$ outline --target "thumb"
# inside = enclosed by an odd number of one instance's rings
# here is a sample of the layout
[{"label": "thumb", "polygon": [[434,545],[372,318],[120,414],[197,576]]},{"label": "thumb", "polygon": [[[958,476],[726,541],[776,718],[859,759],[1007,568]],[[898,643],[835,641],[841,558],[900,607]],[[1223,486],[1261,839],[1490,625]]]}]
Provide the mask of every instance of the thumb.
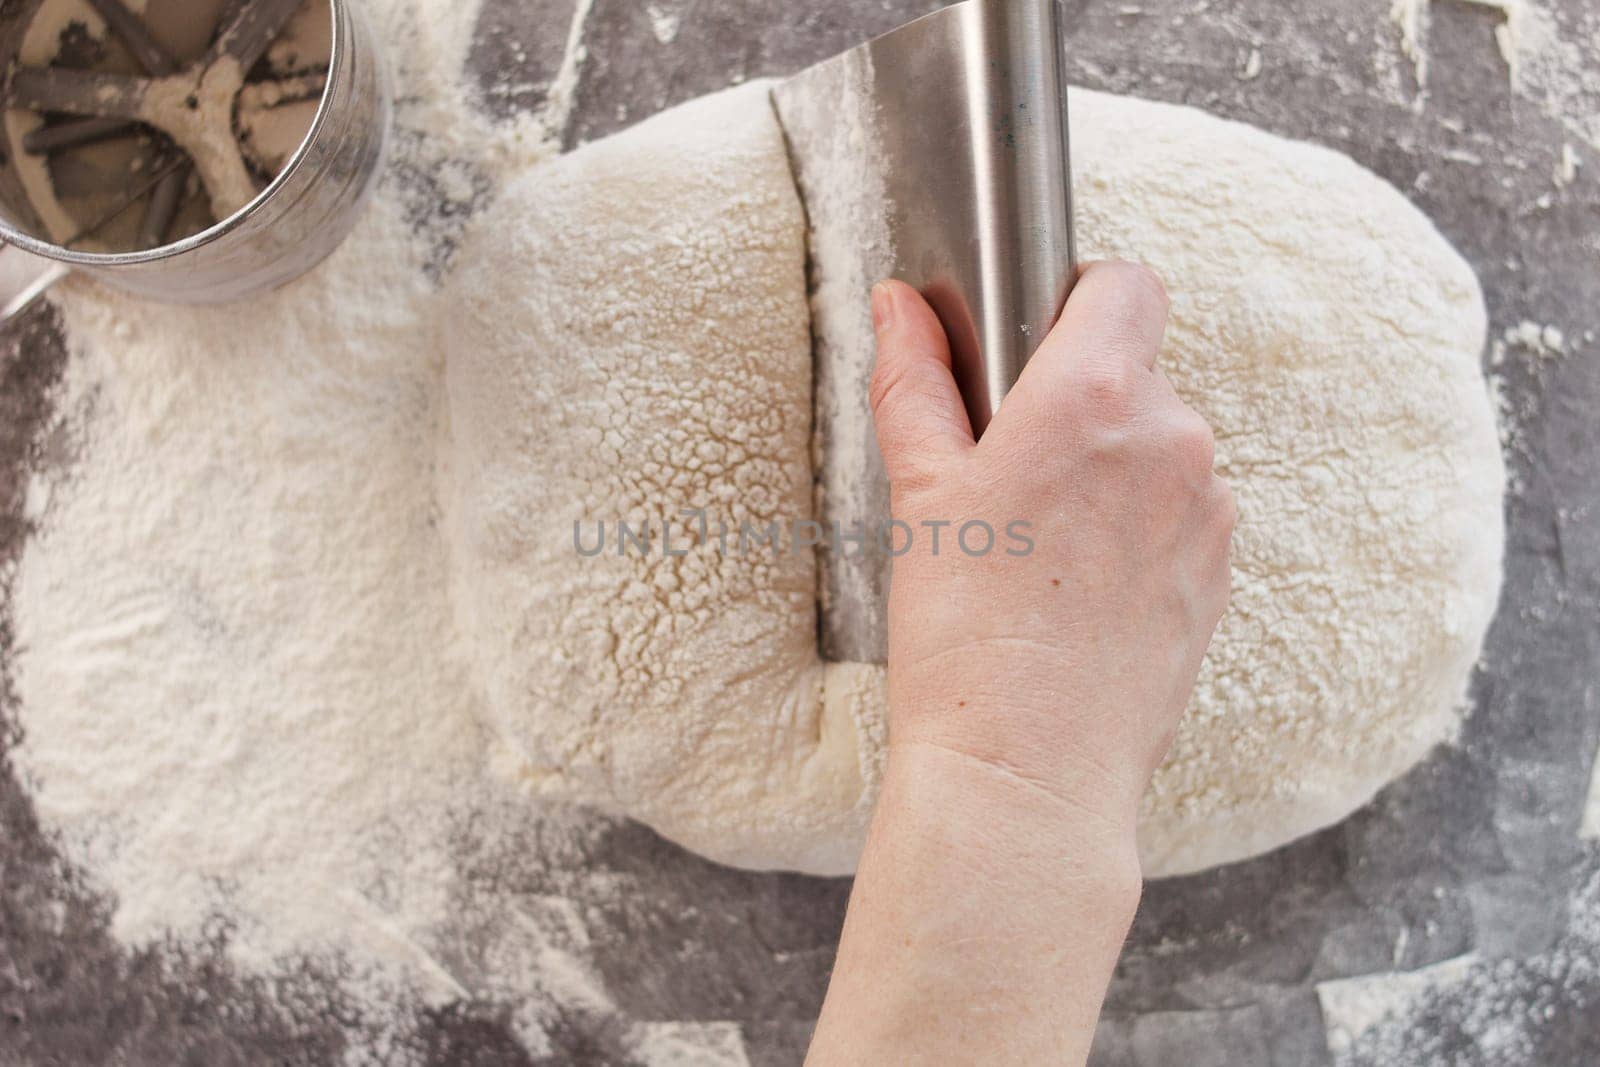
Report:
[{"label": "thumb", "polygon": [[869,392],[880,448],[891,483],[903,485],[941,460],[963,453],[975,445],[970,421],[952,371],[948,339],[940,320],[924,298],[913,288],[900,281],[884,281],[872,291],[872,307],[878,354]]}]

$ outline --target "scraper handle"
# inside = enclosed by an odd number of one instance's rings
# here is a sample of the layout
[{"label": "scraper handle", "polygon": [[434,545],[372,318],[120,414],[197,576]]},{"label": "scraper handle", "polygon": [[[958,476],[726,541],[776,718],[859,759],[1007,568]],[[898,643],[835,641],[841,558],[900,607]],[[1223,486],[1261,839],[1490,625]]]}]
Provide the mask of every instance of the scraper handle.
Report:
[{"label": "scraper handle", "polygon": [[[1075,274],[1064,64],[1064,18],[1055,0],[967,0],[944,8],[779,83],[772,92],[807,215],[815,361],[819,520],[829,529],[879,531],[890,518],[890,495],[868,400],[874,357],[868,290],[885,276],[903,280],[926,295],[949,335],[956,374],[975,432],[981,434],[1059,316]],[[830,661],[883,663],[887,654],[887,599],[892,561],[886,552],[822,553],[819,603],[821,652]]]},{"label": "scraper handle", "polygon": [[[925,247],[912,226],[898,229],[903,279],[918,287],[939,315],[951,340],[953,363],[975,434],[981,435],[1060,314],[1076,276],[1063,15],[1057,0],[1011,0],[965,3],[947,31],[959,35],[964,64],[969,167],[951,167],[942,181],[923,187],[927,211],[965,222],[966,242],[947,232],[934,238],[939,248]],[[891,188],[900,204],[919,194],[895,187],[897,175],[890,173]]]}]

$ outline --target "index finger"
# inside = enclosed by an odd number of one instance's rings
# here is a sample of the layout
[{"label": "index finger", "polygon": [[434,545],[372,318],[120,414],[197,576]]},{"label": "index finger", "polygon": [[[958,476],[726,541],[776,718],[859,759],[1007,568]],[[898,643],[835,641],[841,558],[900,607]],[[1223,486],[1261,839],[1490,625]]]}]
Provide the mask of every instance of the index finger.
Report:
[{"label": "index finger", "polygon": [[1061,317],[1029,364],[1043,363],[1047,367],[1079,359],[1121,359],[1135,362],[1149,369],[1154,367],[1167,324],[1169,304],[1166,288],[1158,275],[1147,266],[1125,261],[1096,261],[1083,267]]},{"label": "index finger", "polygon": [[1072,418],[1071,412],[1081,409],[1086,388],[1103,402],[1118,398],[1126,404],[1136,404],[1148,391],[1166,327],[1168,304],[1164,286],[1151,269],[1128,262],[1095,262],[1084,267],[1062,315],[1025,368],[996,415],[991,432],[1006,425],[1039,427]]}]

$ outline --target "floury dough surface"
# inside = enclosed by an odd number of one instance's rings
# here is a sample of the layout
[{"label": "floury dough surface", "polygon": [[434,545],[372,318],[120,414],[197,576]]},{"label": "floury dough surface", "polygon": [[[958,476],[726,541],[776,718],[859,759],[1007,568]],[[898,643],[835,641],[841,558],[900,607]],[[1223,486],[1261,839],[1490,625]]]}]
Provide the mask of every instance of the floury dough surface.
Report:
[{"label": "floury dough surface", "polygon": [[[757,528],[811,516],[810,338],[800,206],[764,85],[752,85],[703,100],[539,170],[503,195],[456,279],[447,376],[452,436],[447,473],[456,612],[485,684],[491,716],[520,761],[522,780],[539,793],[581,800],[640,819],[696,850],[731,864],[839,873],[852,870],[871,802],[883,735],[882,672],[873,666],[823,665],[816,650],[815,561],[811,553],[722,552],[715,540],[677,559],[661,552],[662,517],[680,524],[673,551],[686,550],[681,509],[704,509],[708,522]],[[579,558],[572,529],[626,521],[638,531],[648,518],[659,530],[652,550]]]},{"label": "floury dough surface", "polygon": [[[821,663],[816,653],[813,559],[724,552],[680,533],[673,550],[578,557],[572,526],[675,518],[688,507],[735,528],[811,515],[809,339],[803,285],[803,222],[764,85],[750,85],[686,105],[529,173],[492,206],[459,260],[448,332],[449,437],[443,462],[455,605],[493,721],[530,790],[632,815],[689,848],[730,864],[835,873],[851,870],[864,833],[885,744],[882,668]],[[1401,194],[1345,157],[1184,108],[1080,91],[1072,99],[1080,243],[1088,255],[1142,258],[1165,275],[1174,303],[1163,366],[1219,433],[1218,466],[1240,499],[1233,598],[1170,758],[1144,801],[1141,848],[1150,875],[1176,874],[1248,857],[1340,819],[1449,737],[1500,588],[1505,475],[1491,405],[1478,363],[1487,327],[1473,272]]]},{"label": "floury dough surface", "polygon": [[1481,291],[1470,267],[1401,193],[1342,155],[1186,109],[1093,93],[1074,96],[1078,223],[1084,255],[1144,258],[1166,278],[1174,307],[1161,362],[1177,388],[1218,433],[1218,470],[1234,489],[1241,515],[1234,546],[1232,595],[1169,759],[1157,774],[1141,812],[1141,853],[1151,873],[1188,872],[1262,852],[1343,818],[1453,733],[1501,587],[1506,477],[1490,395],[1479,368],[1487,326]]}]

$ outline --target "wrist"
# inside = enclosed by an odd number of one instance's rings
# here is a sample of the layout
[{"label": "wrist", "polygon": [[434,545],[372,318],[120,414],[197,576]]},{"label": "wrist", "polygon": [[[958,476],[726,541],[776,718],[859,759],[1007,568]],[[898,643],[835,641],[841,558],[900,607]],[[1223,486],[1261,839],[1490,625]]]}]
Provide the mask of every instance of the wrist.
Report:
[{"label": "wrist", "polygon": [[1091,910],[1108,922],[1125,928],[1138,904],[1143,882],[1137,847],[1137,798],[1126,800],[1122,788],[1106,786],[1097,772],[1051,781],[1002,759],[922,735],[891,741],[875,831],[933,836],[962,857],[962,863],[1006,871],[1008,880],[1039,875],[1039,883],[1072,898],[1072,908]]},{"label": "wrist", "polygon": [[1002,803],[1026,802],[1044,817],[1052,809],[1084,829],[1098,827],[1120,844],[1134,842],[1139,805],[1149,782],[1150,761],[1130,747],[1126,722],[1108,722],[1108,713],[1084,707],[1064,713],[1064,699],[1053,692],[1032,700],[1028,693],[971,693],[963,700],[923,689],[920,695],[891,678],[891,694],[888,745],[890,763],[936,761],[951,785]]},{"label": "wrist", "polygon": [[917,1062],[1084,1062],[1107,984],[1138,905],[1142,886],[1131,820],[1092,814],[1008,770],[932,740],[902,736],[891,744],[876,814],[853,891],[839,955],[813,1047],[811,1063]]}]

